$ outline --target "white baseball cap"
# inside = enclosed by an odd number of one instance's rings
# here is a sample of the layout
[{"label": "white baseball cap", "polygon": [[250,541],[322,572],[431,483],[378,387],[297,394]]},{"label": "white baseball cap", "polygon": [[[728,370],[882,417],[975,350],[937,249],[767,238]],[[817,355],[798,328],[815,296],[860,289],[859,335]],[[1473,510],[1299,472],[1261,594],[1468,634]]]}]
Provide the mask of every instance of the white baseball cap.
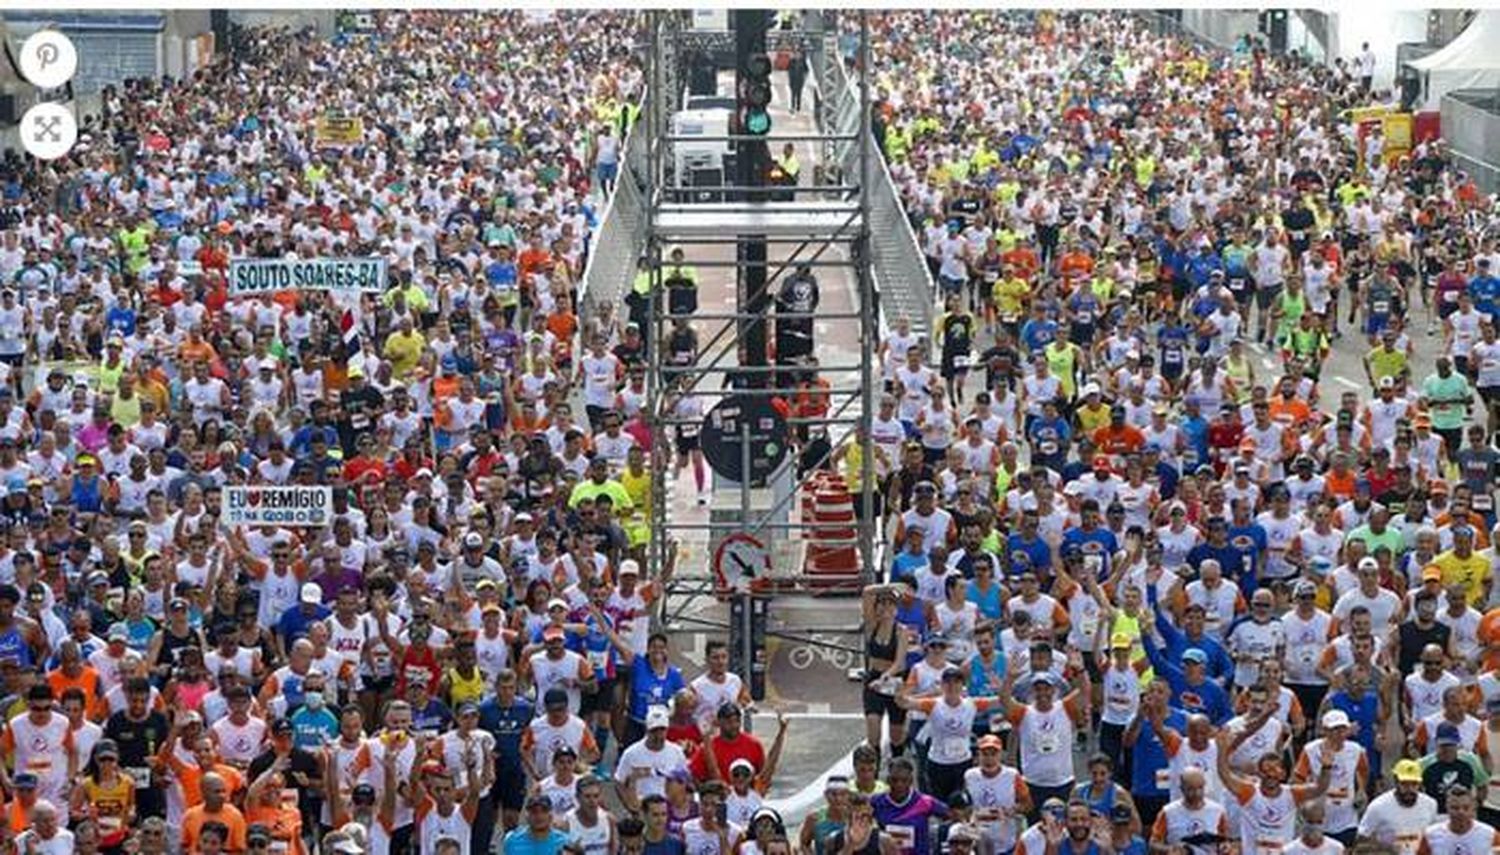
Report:
[{"label": "white baseball cap", "polygon": [[1324,729],[1330,729],[1342,727],[1349,727],[1351,724],[1350,718],[1343,710],[1333,709],[1325,713],[1321,719],[1321,724]]},{"label": "white baseball cap", "polygon": [[667,709],[662,706],[652,706],[647,714],[645,723],[647,730],[670,727],[670,715]]}]

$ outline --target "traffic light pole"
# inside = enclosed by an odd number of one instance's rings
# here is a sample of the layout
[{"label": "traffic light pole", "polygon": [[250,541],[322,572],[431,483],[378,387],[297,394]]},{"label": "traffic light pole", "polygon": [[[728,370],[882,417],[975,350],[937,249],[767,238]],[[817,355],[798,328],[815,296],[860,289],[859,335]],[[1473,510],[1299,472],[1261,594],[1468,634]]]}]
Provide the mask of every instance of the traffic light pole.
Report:
[{"label": "traffic light pole", "polygon": [[[767,285],[768,246],[764,235],[742,235],[737,246],[739,334],[743,349],[741,365],[756,368],[767,365],[768,317],[771,303]],[[766,37],[773,15],[766,10],[742,9],[732,12],[735,41],[736,92],[741,105],[737,134],[751,133],[750,110],[758,107],[768,114],[769,104],[759,105],[760,96],[769,96],[769,61],[765,61]],[[748,680],[753,674],[758,650],[764,649],[764,639],[756,638],[753,622],[754,596],[748,588],[737,594],[740,621],[731,621],[730,633],[739,654],[740,674]],[[736,181],[745,188],[759,188],[765,186],[769,154],[765,140],[742,139],[736,142]],[[748,525],[752,515],[749,478],[740,484],[742,521]],[[775,386],[770,375],[757,370],[745,375],[747,384],[758,389]],[[766,202],[764,193],[752,189],[745,191],[745,200],[754,203]],[[741,445],[745,458],[743,471],[749,472],[750,445],[747,438]],[[744,715],[744,728],[751,729],[753,716]],[[748,432],[749,424],[742,424],[742,430]]]},{"label": "traffic light pole", "polygon": [[[764,235],[742,235],[737,246],[738,268],[737,304],[740,313],[739,336],[743,350],[741,365],[758,367],[767,365],[767,322],[771,301],[767,285],[767,243]],[[738,9],[732,12],[735,44],[736,92],[740,107],[736,113],[741,125],[734,132],[744,135],[752,131],[746,120],[757,105],[751,103],[757,87],[766,87],[763,94],[769,96],[769,62],[766,58],[766,36],[774,16],[768,10]],[[736,183],[747,188],[764,188],[770,156],[765,140],[741,138],[736,143]],[[758,373],[747,378],[747,385],[757,387],[769,383],[769,377]],[[745,201],[764,202],[765,194],[753,189],[745,191]],[[759,109],[768,110],[768,105],[759,105]]]}]

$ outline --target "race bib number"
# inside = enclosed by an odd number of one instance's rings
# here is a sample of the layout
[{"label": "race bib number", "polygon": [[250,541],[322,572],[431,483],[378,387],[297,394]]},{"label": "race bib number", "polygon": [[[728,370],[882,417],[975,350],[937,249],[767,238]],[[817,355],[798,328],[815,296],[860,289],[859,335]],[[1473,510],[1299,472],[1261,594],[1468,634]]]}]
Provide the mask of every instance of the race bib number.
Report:
[{"label": "race bib number", "polygon": [[884,827],[885,833],[889,835],[901,851],[910,851],[914,849],[915,843],[915,827],[908,825],[901,825],[891,824]]},{"label": "race bib number", "polygon": [[601,673],[607,668],[609,661],[609,654],[608,650],[591,651],[589,653],[588,660],[591,666],[597,671]]},{"label": "race bib number", "polygon": [[1158,790],[1169,790],[1171,785],[1171,773],[1169,769],[1165,768],[1160,768],[1155,771],[1155,785]]},{"label": "race bib number", "polygon": [[1163,352],[1162,359],[1164,363],[1177,364],[1183,362],[1183,356],[1181,350],[1168,350]]},{"label": "race bib number", "polygon": [[1245,290],[1247,282],[1247,279],[1236,277],[1228,279],[1228,286],[1232,292],[1240,292]]},{"label": "race bib number", "polygon": [[127,767],[125,770],[126,774],[133,780],[136,790],[147,789],[151,787],[151,771],[149,767]]},{"label": "race bib number", "polygon": [[1482,513],[1487,512],[1493,508],[1493,497],[1488,494],[1477,493],[1472,496],[1471,505],[1473,509]]},{"label": "race bib number", "polygon": [[964,369],[969,368],[971,364],[971,358],[967,355],[954,356],[953,363],[955,368]]},{"label": "race bib number", "polygon": [[1459,292],[1455,291],[1445,291],[1442,296],[1443,303],[1457,303]]},{"label": "race bib number", "polygon": [[1390,313],[1390,303],[1387,301],[1373,301],[1371,308],[1372,314],[1383,315]]}]

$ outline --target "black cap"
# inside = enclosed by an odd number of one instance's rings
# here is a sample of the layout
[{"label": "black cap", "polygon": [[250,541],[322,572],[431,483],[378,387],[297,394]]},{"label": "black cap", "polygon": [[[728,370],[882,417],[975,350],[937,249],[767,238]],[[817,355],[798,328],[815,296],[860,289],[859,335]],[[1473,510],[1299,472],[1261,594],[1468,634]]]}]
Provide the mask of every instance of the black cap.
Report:
[{"label": "black cap", "polygon": [[251,840],[262,840],[268,842],[272,839],[271,831],[267,826],[261,823],[256,823],[249,826],[246,833],[246,838],[247,842]]},{"label": "black cap", "polygon": [[553,806],[550,797],[541,793],[531,794],[526,800],[525,805],[525,809],[542,808],[550,811]]},{"label": "black cap", "polygon": [[543,703],[544,707],[549,708],[563,706],[567,706],[569,702],[568,694],[560,688],[552,688],[545,692],[543,698]]},{"label": "black cap", "polygon": [[281,735],[293,733],[293,725],[289,718],[279,717],[271,724],[271,732],[275,735]]},{"label": "black cap", "polygon": [[377,796],[375,789],[371,784],[365,783],[359,783],[352,789],[351,794],[353,801],[373,803]]},{"label": "black cap", "polygon": [[739,706],[731,702],[725,702],[717,709],[717,718],[738,718],[741,714],[741,710]]},{"label": "black cap", "polygon": [[19,603],[21,598],[19,590],[12,584],[0,585],[0,601],[7,601],[13,604]]},{"label": "black cap", "polygon": [[1130,807],[1124,804],[1114,804],[1110,811],[1110,818],[1113,823],[1128,823],[1132,821],[1133,815]]}]

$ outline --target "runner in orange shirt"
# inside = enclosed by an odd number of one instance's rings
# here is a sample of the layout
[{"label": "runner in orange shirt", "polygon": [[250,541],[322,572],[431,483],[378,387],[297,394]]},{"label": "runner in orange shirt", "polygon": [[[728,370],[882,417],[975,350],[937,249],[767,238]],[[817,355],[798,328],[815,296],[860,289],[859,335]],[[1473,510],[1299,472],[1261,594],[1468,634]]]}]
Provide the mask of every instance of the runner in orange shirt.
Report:
[{"label": "runner in orange shirt", "polygon": [[228,790],[225,780],[216,773],[208,773],[203,776],[201,786],[204,802],[188,809],[183,816],[180,837],[182,849],[187,852],[196,852],[199,832],[205,822],[212,820],[222,823],[230,830],[224,851],[234,854],[246,852],[247,823],[242,813],[228,801]]}]

